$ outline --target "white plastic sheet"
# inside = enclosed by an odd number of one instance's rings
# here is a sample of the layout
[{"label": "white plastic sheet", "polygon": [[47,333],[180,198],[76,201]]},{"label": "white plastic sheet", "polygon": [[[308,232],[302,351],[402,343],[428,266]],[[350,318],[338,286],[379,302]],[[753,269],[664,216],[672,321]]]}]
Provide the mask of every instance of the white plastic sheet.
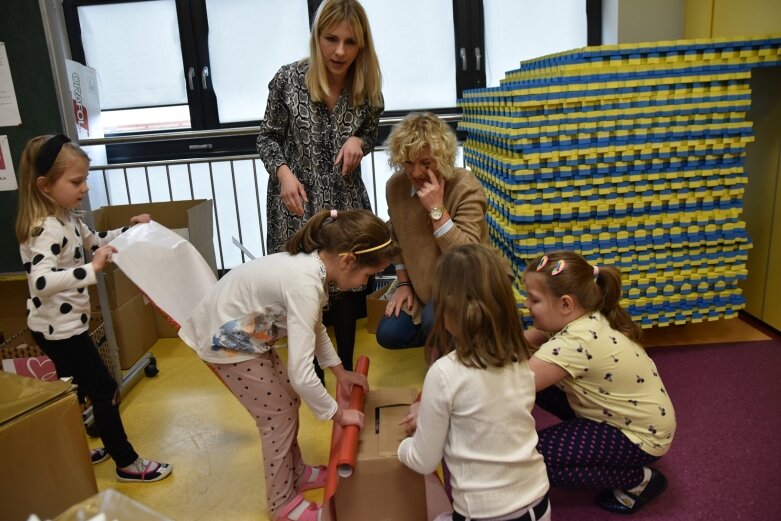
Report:
[{"label": "white plastic sheet", "polygon": [[217,281],[216,277],[207,263],[191,243],[176,233],[154,221],[148,223],[136,225],[109,243],[119,251],[113,255],[113,261],[147,296],[159,308],[174,321],[180,325],[189,317],[193,308]]}]

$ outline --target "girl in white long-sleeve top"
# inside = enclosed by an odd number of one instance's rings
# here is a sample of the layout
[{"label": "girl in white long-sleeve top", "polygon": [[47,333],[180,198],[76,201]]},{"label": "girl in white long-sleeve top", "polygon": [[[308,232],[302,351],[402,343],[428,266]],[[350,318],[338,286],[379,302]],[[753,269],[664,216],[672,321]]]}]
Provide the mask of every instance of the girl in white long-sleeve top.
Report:
[{"label": "girl in white long-sleeve top", "polygon": [[[273,521],[317,521],[321,510],[305,499],[299,492],[324,486],[327,468],[305,465],[297,442],[299,406],[302,398],[319,420],[331,419],[343,426],[363,424],[363,412],[339,407],[315,374],[313,363],[315,356],[321,368],[330,368],[339,383],[347,388],[357,384],[368,390],[366,376],[344,369],[322,322],[323,307],[328,303],[328,284],[348,289],[366,284],[368,277],[388,266],[398,248],[392,243],[389,226],[370,212],[363,210],[348,211],[324,210],[314,215],[286,244],[287,251],[266,256],[234,268],[220,280],[198,305],[179,331],[179,336],[205,360],[254,418],[259,428],[263,450],[268,511]],[[288,359],[286,368],[274,349],[277,339],[287,335]]]},{"label": "girl in white long-sleeve top", "polygon": [[534,376],[527,363],[532,353],[524,338],[510,281],[500,259],[494,251],[482,244],[467,244],[452,250],[439,259],[434,285],[435,325],[428,343],[443,354],[429,369],[425,378],[414,436],[403,440],[398,449],[398,457],[405,465],[422,474],[434,472],[442,459],[450,470],[454,513],[440,515],[436,520],[549,520],[550,510],[547,495],[549,485],[542,456],[536,450],[537,436],[531,411],[535,400]]}]

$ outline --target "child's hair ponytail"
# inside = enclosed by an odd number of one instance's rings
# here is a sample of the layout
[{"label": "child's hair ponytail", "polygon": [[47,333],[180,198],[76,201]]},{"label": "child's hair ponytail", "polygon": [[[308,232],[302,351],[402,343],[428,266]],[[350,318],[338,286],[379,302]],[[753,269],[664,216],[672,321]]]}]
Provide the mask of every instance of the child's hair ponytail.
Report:
[{"label": "child's hair ponytail", "polygon": [[607,319],[613,329],[620,331],[626,336],[634,341],[639,341],[641,336],[641,329],[636,325],[627,311],[620,304],[622,293],[621,273],[617,269],[611,266],[605,266],[601,267],[595,266],[595,281],[602,291],[602,296],[601,307],[598,308]]},{"label": "child's hair ponytail", "polygon": [[389,226],[368,210],[322,210],[311,217],[304,226],[295,233],[285,244],[285,251],[291,254],[308,253],[319,250],[323,250],[352,256],[360,266],[375,266],[396,256],[399,252],[398,247],[392,240]]},{"label": "child's hair ponytail", "polygon": [[580,255],[571,251],[555,251],[533,259],[527,266],[524,273],[535,272],[544,274],[548,289],[557,297],[569,295],[576,299],[587,312],[599,311],[604,315],[612,327],[634,341],[640,341],[641,329],[633,321],[630,315],[620,304],[622,293],[621,275],[619,270],[611,266],[593,266]]}]

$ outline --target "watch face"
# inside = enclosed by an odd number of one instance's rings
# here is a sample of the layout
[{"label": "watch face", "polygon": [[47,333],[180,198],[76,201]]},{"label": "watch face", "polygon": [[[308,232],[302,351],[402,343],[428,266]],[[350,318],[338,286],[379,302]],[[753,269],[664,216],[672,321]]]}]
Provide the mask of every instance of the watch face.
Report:
[{"label": "watch face", "polygon": [[431,209],[430,213],[430,217],[434,220],[438,220],[442,218],[443,212],[442,208],[436,207]]}]

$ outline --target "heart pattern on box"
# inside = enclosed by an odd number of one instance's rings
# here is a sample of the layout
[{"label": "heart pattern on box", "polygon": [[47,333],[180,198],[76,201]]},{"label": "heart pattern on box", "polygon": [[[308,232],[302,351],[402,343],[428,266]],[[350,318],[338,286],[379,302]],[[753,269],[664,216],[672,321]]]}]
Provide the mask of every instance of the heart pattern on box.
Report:
[{"label": "heart pattern on box", "polygon": [[41,380],[52,381],[57,380],[57,374],[54,364],[50,358],[46,356],[38,356],[38,357],[7,359],[2,360],[2,369],[7,372],[14,373],[23,376],[30,377]]}]

